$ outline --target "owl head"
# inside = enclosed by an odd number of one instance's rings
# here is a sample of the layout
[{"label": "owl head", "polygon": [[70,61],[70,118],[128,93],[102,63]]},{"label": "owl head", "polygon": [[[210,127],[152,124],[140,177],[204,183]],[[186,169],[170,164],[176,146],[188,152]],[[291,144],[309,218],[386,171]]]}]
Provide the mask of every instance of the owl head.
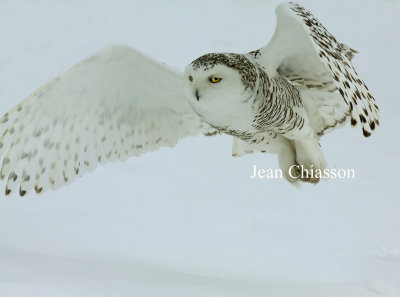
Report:
[{"label": "owl head", "polygon": [[202,56],[195,60],[186,67],[184,74],[184,84],[186,95],[195,112],[199,115],[202,120],[216,127],[223,127],[231,125],[236,122],[243,123],[243,117],[248,116],[251,110],[251,105],[247,103],[254,94],[257,81],[257,68],[245,55],[226,53],[210,53]]}]

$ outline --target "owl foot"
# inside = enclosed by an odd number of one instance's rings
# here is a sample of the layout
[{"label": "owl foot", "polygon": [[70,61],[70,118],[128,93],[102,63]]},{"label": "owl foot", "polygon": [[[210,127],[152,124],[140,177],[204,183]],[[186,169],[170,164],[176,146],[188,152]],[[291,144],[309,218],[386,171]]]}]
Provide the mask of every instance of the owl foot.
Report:
[{"label": "owl foot", "polygon": [[294,141],[296,149],[296,163],[299,165],[295,166],[296,168],[298,177],[301,181],[309,183],[316,184],[320,181],[321,175],[325,168],[325,161],[324,157],[317,140],[313,138],[307,139],[296,140]]}]

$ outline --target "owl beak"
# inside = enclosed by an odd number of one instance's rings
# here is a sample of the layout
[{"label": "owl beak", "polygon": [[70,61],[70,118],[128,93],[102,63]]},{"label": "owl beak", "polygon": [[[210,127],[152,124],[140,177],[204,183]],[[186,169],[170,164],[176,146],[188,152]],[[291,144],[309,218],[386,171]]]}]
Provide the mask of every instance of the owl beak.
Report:
[{"label": "owl beak", "polygon": [[195,95],[198,102],[200,98],[199,92],[196,88]]}]

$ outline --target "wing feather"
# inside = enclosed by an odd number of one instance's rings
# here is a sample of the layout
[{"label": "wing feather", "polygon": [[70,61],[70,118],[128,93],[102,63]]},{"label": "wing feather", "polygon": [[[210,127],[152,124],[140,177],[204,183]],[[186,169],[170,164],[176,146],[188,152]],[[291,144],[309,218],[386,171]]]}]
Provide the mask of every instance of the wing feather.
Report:
[{"label": "wing feather", "polygon": [[124,160],[129,157],[158,149],[163,146],[174,146],[182,137],[198,134],[204,127],[184,97],[182,75],[126,46],[112,46],[95,54],[32,93],[27,99],[0,118],[0,158],[4,155],[0,173],[0,177],[7,180],[6,195],[11,194],[18,186],[21,197],[33,189],[38,193],[57,188],[70,183],[78,177],[109,161]]},{"label": "wing feather", "polygon": [[[329,122],[337,121],[345,116],[348,111],[350,113],[352,126],[361,124],[364,136],[368,137],[379,123],[378,107],[373,97],[365,84],[358,75],[350,61],[356,52],[345,44],[338,42],[311,13],[299,4],[291,2],[281,4],[276,8],[277,26],[274,36],[268,45],[260,51],[259,59],[266,67],[270,75],[283,75],[301,87],[329,92],[337,93],[348,106],[347,110],[338,109],[339,113],[333,113],[336,118],[330,118],[325,111],[321,113],[327,115],[325,119]],[[334,107],[339,102],[332,100],[330,105]],[[330,127],[320,127],[320,131],[324,130]]]}]

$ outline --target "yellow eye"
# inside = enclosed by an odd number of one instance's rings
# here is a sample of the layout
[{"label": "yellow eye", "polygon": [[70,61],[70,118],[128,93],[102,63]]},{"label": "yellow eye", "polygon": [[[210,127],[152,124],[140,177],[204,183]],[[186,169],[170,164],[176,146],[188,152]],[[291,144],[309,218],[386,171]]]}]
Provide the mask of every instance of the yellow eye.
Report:
[{"label": "yellow eye", "polygon": [[215,77],[210,77],[209,80],[211,83],[217,83],[221,81],[221,78]]}]

